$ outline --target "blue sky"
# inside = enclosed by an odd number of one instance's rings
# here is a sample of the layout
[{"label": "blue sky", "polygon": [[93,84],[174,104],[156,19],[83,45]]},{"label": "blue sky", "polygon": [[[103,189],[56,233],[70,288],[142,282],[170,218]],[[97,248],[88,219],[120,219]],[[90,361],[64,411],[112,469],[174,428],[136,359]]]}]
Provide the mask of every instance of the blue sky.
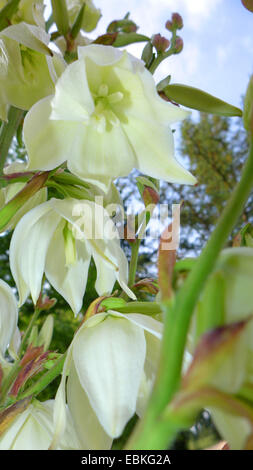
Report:
[{"label": "blue sky", "polygon": [[[245,91],[250,74],[253,73],[253,14],[247,11],[242,5],[240,0],[128,0],[127,2],[115,0],[94,0],[95,5],[101,9],[103,16],[97,28],[91,35],[102,34],[110,21],[121,18],[129,11],[133,20],[138,24],[139,28],[138,32],[149,35],[160,32],[165,35],[171,34],[164,27],[166,20],[170,18],[172,12],[178,12],[183,16],[184,26],[180,33],[184,41],[184,49],[182,53],[164,62],[157,71],[155,77],[157,81],[171,73],[173,83],[184,83],[201,88],[235,105],[240,106],[242,95]],[[140,57],[143,45],[133,45],[128,49],[135,55]]]}]

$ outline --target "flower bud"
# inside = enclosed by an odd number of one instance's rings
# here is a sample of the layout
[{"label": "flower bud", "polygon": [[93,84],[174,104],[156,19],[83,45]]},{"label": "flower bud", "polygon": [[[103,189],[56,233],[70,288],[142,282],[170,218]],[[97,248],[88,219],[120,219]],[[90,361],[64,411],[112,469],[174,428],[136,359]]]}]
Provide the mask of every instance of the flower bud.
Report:
[{"label": "flower bud", "polygon": [[115,20],[110,23],[107,28],[107,32],[109,33],[118,32],[128,33],[135,32],[137,31],[138,27],[132,20],[126,19],[122,19],[124,20]]},{"label": "flower bud", "polygon": [[171,20],[167,20],[166,24],[165,25],[166,29],[172,32],[178,29],[182,29],[183,27],[183,20],[180,14],[176,13],[173,13],[172,16]]},{"label": "flower bud", "polygon": [[175,29],[182,29],[183,27],[183,20],[180,14],[177,13],[173,13],[172,16],[172,23]]},{"label": "flower bud", "polygon": [[172,32],[173,28],[173,24],[171,20],[167,20],[166,25],[165,23],[165,28],[170,31]]},{"label": "flower bud", "polygon": [[183,48],[183,39],[181,37],[177,36],[176,39],[174,49],[174,54],[177,54],[181,52]]},{"label": "flower bud", "polygon": [[170,45],[170,41],[166,38],[160,35],[161,34],[157,34],[153,36],[151,41],[152,45],[156,48],[157,52],[163,53],[164,52],[168,49]]}]

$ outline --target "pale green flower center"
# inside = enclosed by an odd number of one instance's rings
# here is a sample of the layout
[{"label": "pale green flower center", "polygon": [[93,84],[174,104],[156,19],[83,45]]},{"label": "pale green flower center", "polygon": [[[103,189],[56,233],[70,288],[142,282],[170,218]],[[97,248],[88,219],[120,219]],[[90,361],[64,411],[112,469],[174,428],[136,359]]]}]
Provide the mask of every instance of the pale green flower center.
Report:
[{"label": "pale green flower center", "polygon": [[77,260],[76,243],[75,237],[74,237],[72,229],[69,223],[67,221],[63,229],[64,246],[65,250],[65,258],[66,264],[67,266],[75,264]]},{"label": "pale green flower center", "polygon": [[108,126],[115,126],[119,125],[119,120],[114,109],[114,105],[122,101],[124,97],[123,93],[119,91],[111,93],[109,92],[109,88],[107,84],[102,83],[99,87],[96,93],[93,93],[94,105],[95,103],[95,109],[92,115],[93,124],[100,133],[104,132]]}]

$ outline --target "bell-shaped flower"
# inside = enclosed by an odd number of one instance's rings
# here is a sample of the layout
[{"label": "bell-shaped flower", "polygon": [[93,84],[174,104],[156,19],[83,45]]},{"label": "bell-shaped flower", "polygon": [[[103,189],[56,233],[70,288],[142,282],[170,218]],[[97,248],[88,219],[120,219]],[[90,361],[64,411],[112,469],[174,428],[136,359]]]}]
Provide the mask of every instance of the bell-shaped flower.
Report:
[{"label": "bell-shaped flower", "polygon": [[144,67],[144,63],[128,53],[109,46],[94,44],[78,48],[78,60],[67,67],[56,84],[55,94],[36,103],[27,115],[24,122],[24,137],[29,159],[28,169],[51,170],[66,161],[70,171],[83,179],[101,181],[105,186],[111,179],[127,175],[135,168],[150,176],[171,182],[195,184],[195,178],[177,162],[174,156],[173,135],[169,124],[185,118],[188,112],[164,100],[158,95],[152,74]]},{"label": "bell-shaped flower", "polygon": [[32,209],[18,223],[13,233],[10,246],[10,267],[18,289],[20,302],[22,306],[30,292],[34,303],[38,301],[44,272],[51,285],[65,298],[76,315],[80,311],[83,301],[91,257],[93,257],[97,271],[97,276],[95,287],[99,295],[112,292],[116,279],[130,297],[136,298],[127,286],[128,272],[128,263],[124,253],[120,246],[120,242],[117,230],[108,214],[102,206],[90,201],[82,201],[70,198],[62,200],[53,198],[48,201]]},{"label": "bell-shaped flower", "polygon": [[95,7],[92,0],[66,0],[66,7],[67,5],[68,14],[71,24],[75,23],[76,18],[82,7],[84,4],[84,11],[81,28],[82,29],[87,32],[93,31],[96,27],[98,22],[102,15],[100,10]]},{"label": "bell-shaped flower", "polygon": [[154,380],[157,368],[162,330],[162,324],[158,321],[149,316],[135,313],[125,315],[109,310],[108,312],[96,314],[83,323],[77,332],[69,348],[63,371],[62,380],[57,393],[55,415],[57,436],[64,422],[65,384],[67,379],[67,402],[81,442],[91,449],[109,449],[113,439],[121,435],[127,423],[135,413],[141,416],[146,405]]},{"label": "bell-shaped flower", "polygon": [[49,35],[42,28],[22,22],[8,27],[0,32],[0,88],[1,86],[0,100],[1,118],[7,120],[7,114],[8,106],[11,105],[21,109],[28,110],[35,103],[42,98],[52,94],[54,91],[54,83],[65,67],[65,63],[59,55],[55,54],[48,49]]},{"label": "bell-shaped flower", "polygon": [[[23,205],[16,213],[12,218],[10,222],[4,227],[4,230],[12,230],[23,216],[25,214],[34,207],[46,201],[47,199],[47,188],[42,188],[35,194],[23,204]],[[0,209],[7,203],[20,191],[25,187],[25,183],[21,182],[17,182],[8,185],[0,190]],[[24,172],[26,167],[26,163],[16,161],[4,168],[4,174],[9,175],[15,173],[20,173]]]},{"label": "bell-shaped flower", "polygon": [[6,282],[0,279],[0,358],[3,359],[6,351],[13,341],[16,333],[17,328],[18,314],[17,302],[12,290]]},{"label": "bell-shaped flower", "polygon": [[[49,400],[42,402],[35,400],[25,410],[18,414],[4,433],[0,436],[0,450],[48,450],[52,439],[54,427],[53,420],[53,416],[54,400]],[[81,450],[80,443],[76,434],[70,414],[66,407],[67,421],[66,429],[58,445],[57,449],[62,450]]]}]

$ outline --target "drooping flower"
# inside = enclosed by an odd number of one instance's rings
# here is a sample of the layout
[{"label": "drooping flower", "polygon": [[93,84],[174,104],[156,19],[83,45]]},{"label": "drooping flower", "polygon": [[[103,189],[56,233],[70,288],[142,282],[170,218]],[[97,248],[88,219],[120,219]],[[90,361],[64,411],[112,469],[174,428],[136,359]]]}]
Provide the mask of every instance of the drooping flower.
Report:
[{"label": "drooping flower", "polygon": [[79,12],[84,4],[84,11],[82,23],[82,29],[87,32],[93,31],[96,27],[98,22],[101,17],[101,10],[96,8],[92,1],[93,0],[67,0],[66,3],[69,16],[71,24],[73,24]]},{"label": "drooping flower", "polygon": [[141,61],[128,54],[112,47],[93,44],[78,49],[79,60],[68,66],[56,84],[55,94],[36,103],[27,115],[24,124],[24,138],[29,158],[28,169],[51,170],[66,161],[70,171],[83,179],[101,181],[105,186],[111,179],[128,175],[134,167],[150,176],[172,182],[194,184],[195,178],[177,162],[174,156],[173,135],[169,125],[186,117],[188,112],[162,99],[157,93],[153,77]]},{"label": "drooping flower", "polygon": [[84,322],[76,334],[69,349],[65,363],[61,383],[56,396],[56,436],[64,422],[63,403],[65,403],[65,384],[68,374],[67,387],[67,402],[81,442],[91,449],[108,449],[111,445],[112,439],[120,436],[130,418],[136,413],[141,416],[146,405],[154,380],[158,363],[162,324],[158,321],[149,316],[134,313],[125,315],[110,310],[105,313],[96,314]]},{"label": "drooping flower", "polygon": [[0,85],[1,89],[0,98],[0,102],[1,118],[6,120],[8,107],[10,105],[27,110],[35,103],[42,98],[52,94],[54,91],[54,83],[65,67],[63,59],[58,55],[51,52],[48,47],[50,36],[40,27],[22,22],[8,27],[0,32]]},{"label": "drooping flower", "polygon": [[[52,439],[54,426],[53,423],[53,416],[54,400],[49,400],[42,402],[35,400],[23,412],[17,415],[17,416],[0,438],[0,450],[48,450]],[[66,407],[67,421],[67,425],[64,433],[58,445],[57,449],[62,450],[81,450],[81,447],[68,409]]]},{"label": "drooping flower", "polygon": [[3,360],[6,351],[9,346],[13,340],[17,330],[18,313],[17,302],[12,290],[6,282],[0,279],[0,356]]},{"label": "drooping flower", "polygon": [[30,292],[34,303],[37,302],[41,289],[42,278],[44,273],[51,284],[68,302],[75,314],[81,310],[91,257],[93,257],[97,271],[97,278],[95,287],[99,295],[111,292],[116,280],[131,298],[135,297],[127,287],[128,265],[124,252],[121,248],[117,230],[105,209],[101,206],[90,201],[82,201],[70,198],[62,200],[53,198],[48,201],[36,207],[29,212],[20,220],[15,229],[10,243],[10,267],[19,292],[20,304],[23,304]]},{"label": "drooping flower", "polygon": [[[5,226],[3,230],[9,230],[14,228],[18,222],[23,216],[25,214],[34,207],[46,201],[47,199],[47,188],[42,188],[26,202],[23,205],[16,213],[9,223]],[[14,197],[18,192],[22,190],[26,183],[20,182],[16,182],[18,183],[13,183],[1,189],[0,190],[0,209]],[[4,174],[8,175],[14,173],[21,173],[25,170],[26,164],[25,162],[20,162],[16,161],[4,168]]]}]

